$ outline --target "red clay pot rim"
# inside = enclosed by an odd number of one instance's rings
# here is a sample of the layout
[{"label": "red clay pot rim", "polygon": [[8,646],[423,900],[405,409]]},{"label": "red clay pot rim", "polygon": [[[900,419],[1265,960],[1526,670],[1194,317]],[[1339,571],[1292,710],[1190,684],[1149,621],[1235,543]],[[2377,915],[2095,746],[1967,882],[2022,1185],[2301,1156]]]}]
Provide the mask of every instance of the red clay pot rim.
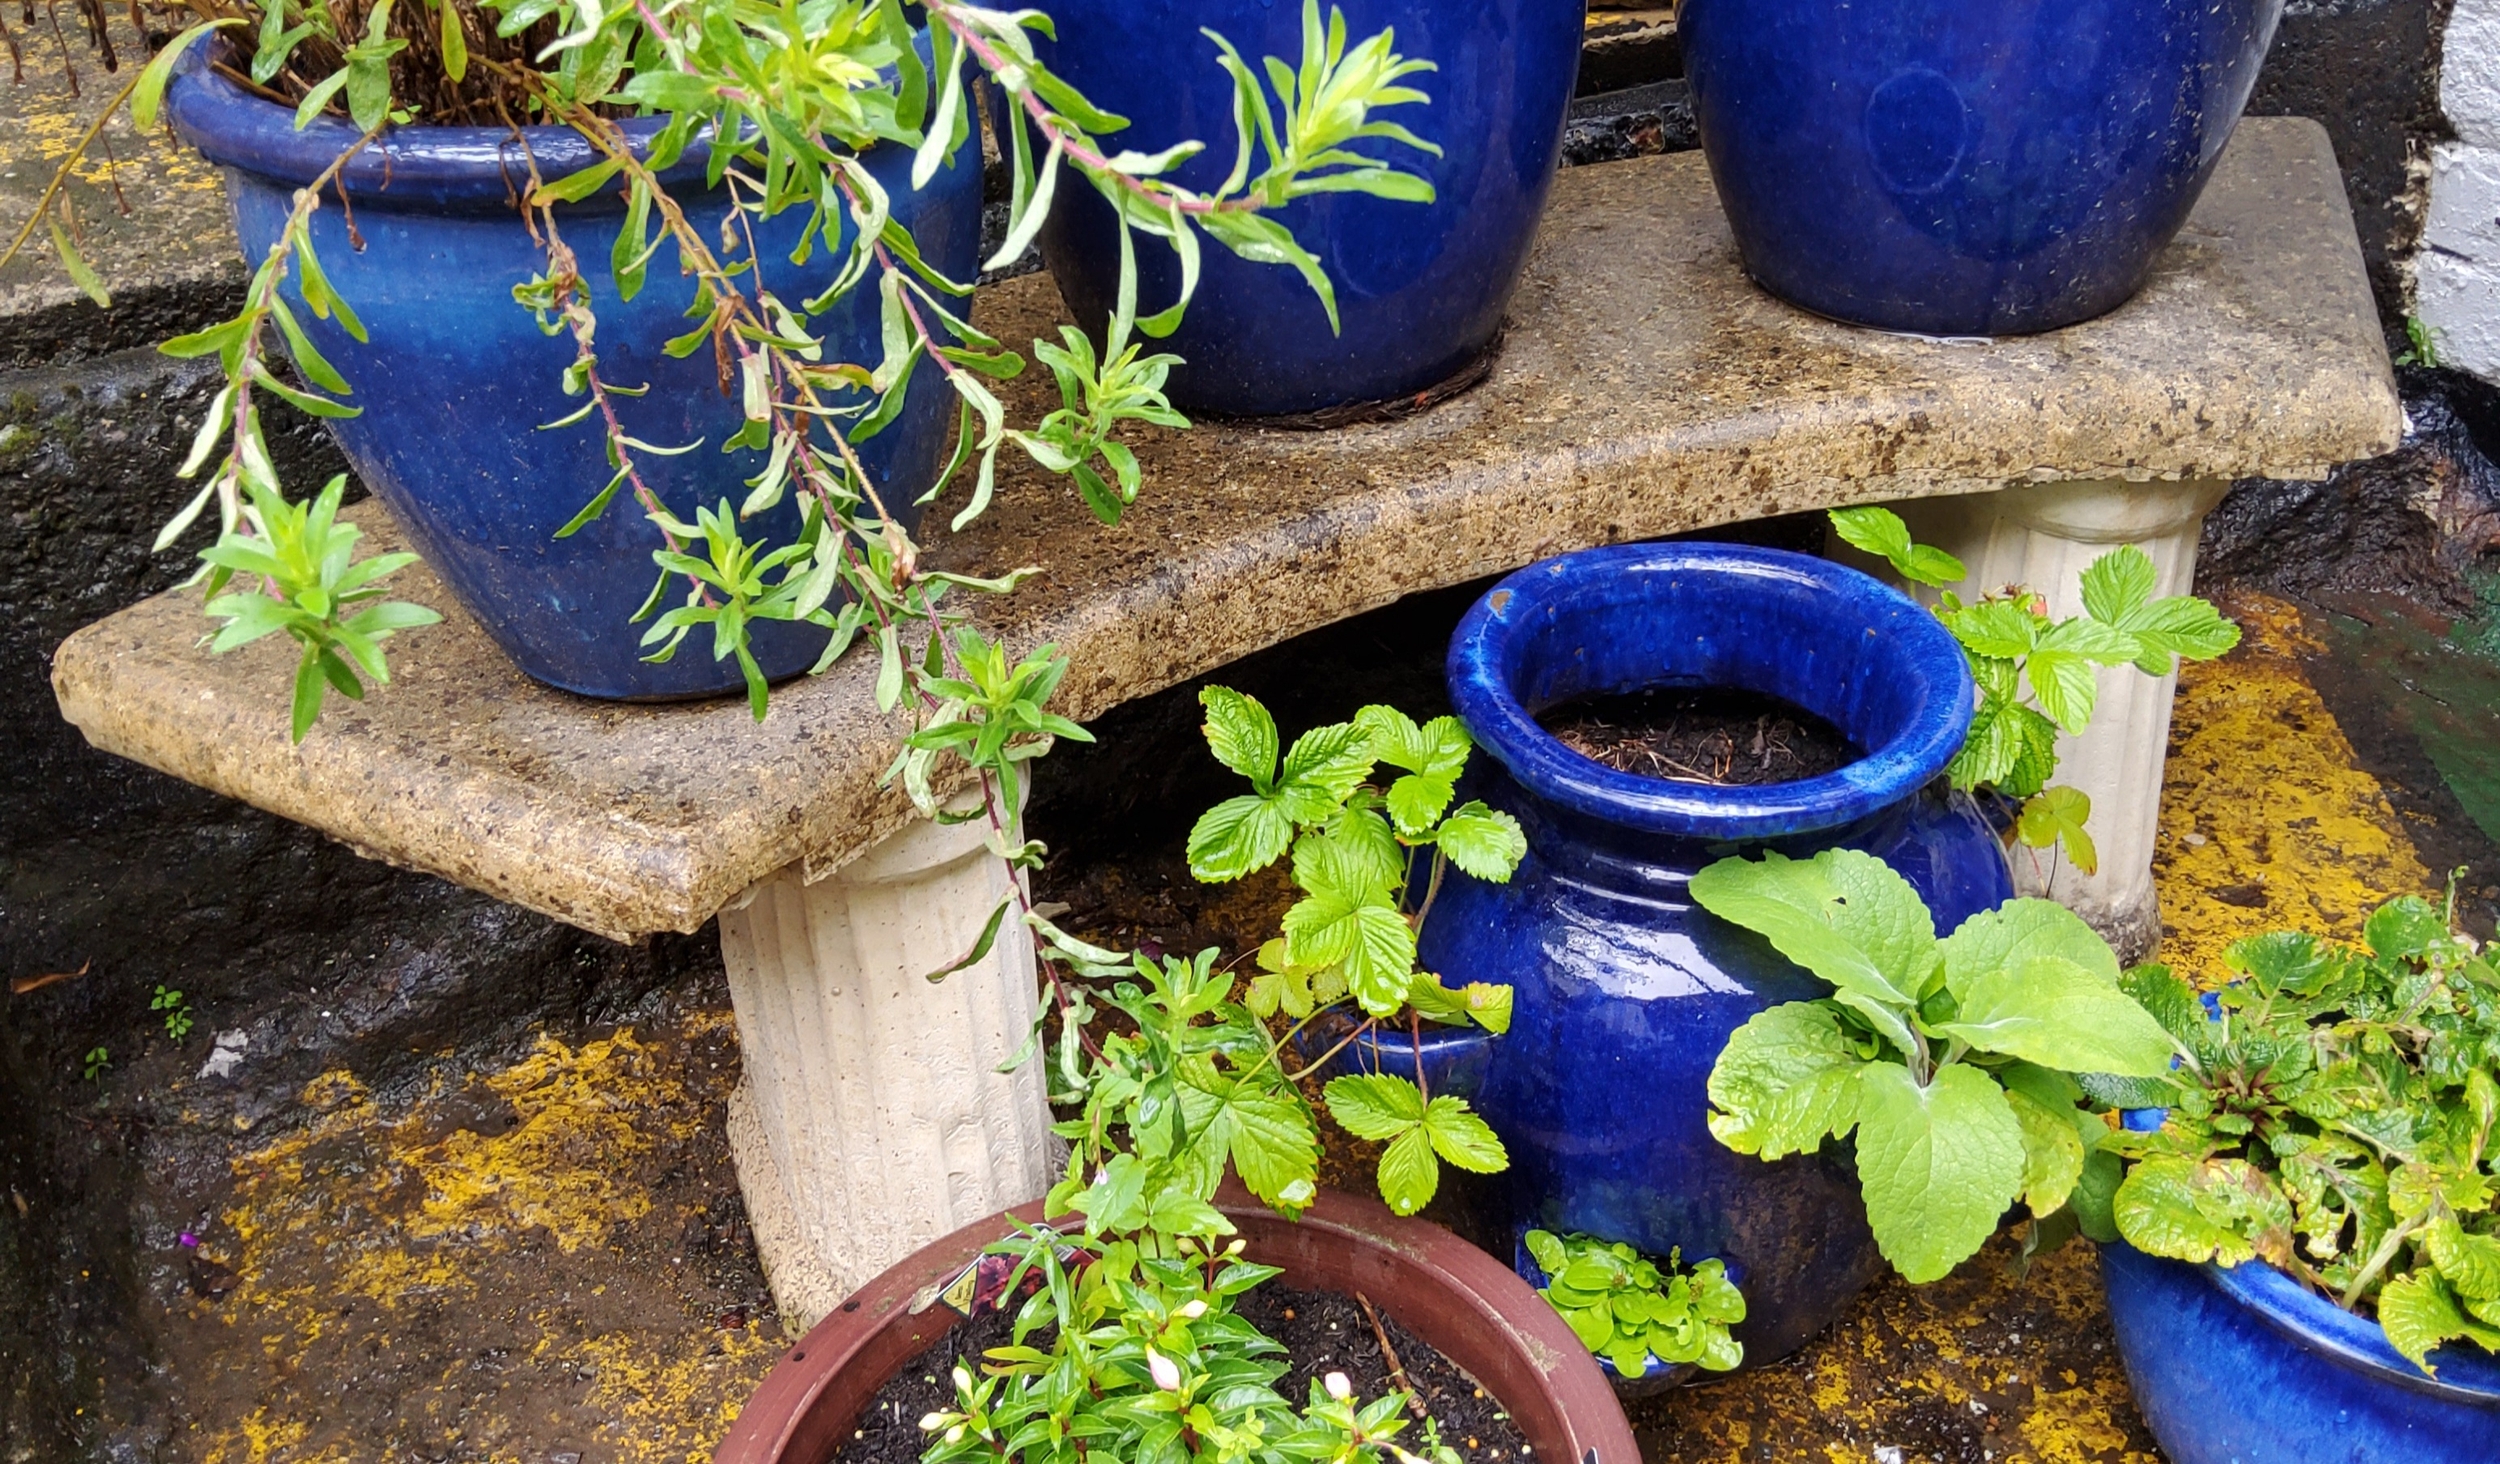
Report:
[{"label": "red clay pot rim", "polygon": [[[1284,1284],[1362,1293],[1478,1380],[1508,1411],[1530,1443],[1537,1464],[1640,1464],[1639,1451],[1618,1400],[1594,1360],[1551,1307],[1507,1266],[1437,1225],[1395,1215],[1377,1201],[1325,1189],[1299,1221],[1286,1222],[1229,1181],[1216,1202],[1248,1243],[1248,1257],[1285,1268]],[[915,1316],[908,1310],[915,1298],[953,1277],[1007,1230],[1003,1216],[991,1216],[928,1245],[859,1290],[795,1344],[754,1393],[714,1455],[714,1464],[824,1464],[850,1431],[861,1408],[900,1368],[939,1343],[961,1318],[940,1303]],[[1039,1218],[1038,1201],[1006,1213],[1028,1222]]]}]

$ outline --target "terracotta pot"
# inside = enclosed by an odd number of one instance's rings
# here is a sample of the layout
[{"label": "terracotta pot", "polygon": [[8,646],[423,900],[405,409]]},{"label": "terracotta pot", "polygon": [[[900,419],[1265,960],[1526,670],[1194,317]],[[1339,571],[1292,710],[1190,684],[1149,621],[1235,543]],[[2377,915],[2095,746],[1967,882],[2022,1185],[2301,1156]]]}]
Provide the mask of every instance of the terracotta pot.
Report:
[{"label": "terracotta pot", "polygon": [[[1230,1182],[1216,1200],[1247,1242],[1248,1258],[1283,1268],[1282,1285],[1364,1295],[1475,1378],[1504,1405],[1529,1441],[1539,1464],[1639,1464],[1638,1449],[1620,1407],[1595,1362],[1557,1315],[1509,1267],[1434,1224],[1395,1216],[1377,1201],[1325,1190],[1298,1223],[1282,1220]],[[714,1464],[826,1464],[862,1409],[901,1368],[939,1344],[963,1318],[940,1302],[914,1316],[913,1299],[957,1275],[1008,1228],[995,1215],[931,1244],[878,1277],[814,1327],[767,1376],[715,1454]],[[1039,1218],[1038,1202],[1010,1212],[1026,1221]]]}]

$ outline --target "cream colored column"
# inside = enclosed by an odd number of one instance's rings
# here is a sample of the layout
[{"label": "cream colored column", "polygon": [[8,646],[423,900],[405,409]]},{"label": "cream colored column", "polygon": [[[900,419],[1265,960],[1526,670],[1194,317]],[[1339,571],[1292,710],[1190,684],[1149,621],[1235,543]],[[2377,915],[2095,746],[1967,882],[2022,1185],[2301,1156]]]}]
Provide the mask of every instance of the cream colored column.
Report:
[{"label": "cream colored column", "polygon": [[[1961,591],[1968,595],[2009,584],[2024,584],[2045,595],[2054,617],[2082,614],[2080,572],[2101,554],[2123,543],[2140,547],[2156,566],[2156,597],[2189,592],[2203,520],[2230,486],[2213,480],[2138,483],[2110,480],[2016,486],[1996,493],[1895,504],[1917,540],[1955,553],[1971,572]],[[2060,736],[2057,782],[2077,787],[2091,799],[2090,831],[2099,853],[2099,872],[2087,875],[2055,852],[2016,845],[2013,851],[2018,889],[2055,898],[2083,916],[2131,961],[2151,954],[2161,926],[2151,870],[2176,673],[2155,679],[2124,666],[2100,669],[2095,719],[2081,736]]]},{"label": "cream colored column", "polygon": [[1042,1196],[1055,1176],[1042,1077],[1037,1064],[997,1071],[1023,1044],[1037,1012],[1037,973],[1029,932],[1009,915],[988,958],[935,984],[924,977],[964,953],[1009,887],[1004,866],[984,845],[985,820],[949,826],[918,822],[817,883],[791,866],[755,887],[742,907],[722,912],[719,925],[745,1071],[729,1110],[729,1141],[766,1272],[786,1325],[803,1331],[860,1286],[922,1245],[992,1212]]}]

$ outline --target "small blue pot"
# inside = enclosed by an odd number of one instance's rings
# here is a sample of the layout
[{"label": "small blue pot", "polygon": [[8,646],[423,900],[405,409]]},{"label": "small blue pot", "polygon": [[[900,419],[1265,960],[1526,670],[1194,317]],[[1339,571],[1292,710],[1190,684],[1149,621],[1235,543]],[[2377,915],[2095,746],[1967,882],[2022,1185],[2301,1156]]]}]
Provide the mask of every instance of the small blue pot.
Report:
[{"label": "small blue pot", "polygon": [[[600,698],[671,699],[720,694],[743,684],[736,660],[716,661],[700,629],[667,664],[645,664],[634,614],[653,590],[657,533],[625,491],[594,524],[561,541],[554,534],[607,483],[611,473],[596,424],[538,430],[582,405],[559,385],[577,350],[568,332],[548,337],[510,294],[546,264],[512,203],[529,178],[521,143],[507,128],[414,126],[391,131],[342,170],[361,250],[333,190],[312,220],[322,268],[368,328],[369,345],[311,314],[291,284],[286,293],[308,336],[349,382],[362,415],[328,423],[360,480],[383,498],[415,547],[525,674],[552,686]],[[765,455],[719,448],[743,423],[737,391],[722,392],[711,350],[672,360],[660,345],[693,325],[683,317],[696,289],[663,247],[633,301],[620,301],[606,265],[624,222],[624,200],[610,194],[560,212],[560,228],[592,287],[602,379],[649,392],[617,403],[628,432],[665,448],[702,440],[693,453],[637,458],[646,480],[676,516],[692,523],[697,506],[742,500]],[[294,190],[318,176],[359,134],[349,122],[324,116],[298,132],[289,113],[193,63],[170,88],[167,113],[177,133],[223,170],[244,257],[258,262],[282,231]],[[934,265],[963,280],[977,268],[980,169],[960,161],[914,194],[909,150],[884,147],[863,157]],[[924,367],[898,421],[859,449],[887,504],[908,524],[917,522],[910,500],[936,475],[954,418],[950,391]],[[808,214],[795,209],[753,224],[771,286],[795,300],[821,292],[839,268],[853,227],[843,219],[839,247],[822,238],[805,267],[786,264]],[[813,321],[831,358],[873,362],[880,356],[877,294],[864,288]],[[817,627],[756,624],[752,650],[769,678],[807,670],[829,638]],[[705,151],[699,146],[663,176],[697,228],[716,241],[728,195],[701,188]],[[567,128],[522,128],[543,178],[563,178],[597,160],[591,145]],[[794,494],[745,529],[787,543],[802,525]],[[657,133],[657,119],[621,124],[637,144]]]},{"label": "small blue pot", "polygon": [[2100,1247],[2100,1261],[2116,1335],[2138,1409],[2173,1464],[2490,1464],[2500,1457],[2500,1359],[2472,1347],[2452,1346],[2431,1354],[2439,1373],[2431,1378],[2392,1349],[2376,1322],[2348,1313],[2262,1261],[2225,1269],[2150,1257],[2122,1243]]},{"label": "small blue pot", "polygon": [[[1433,204],[1400,203],[1352,193],[1310,194],[1271,215],[1319,259],[1334,283],[1343,330],[1333,336],[1318,298],[1292,267],[1248,263],[1211,240],[1203,249],[1203,273],[1182,327],[1160,347],[1182,356],[1167,391],[1182,411],[1241,417],[1277,416],[1410,397],[1457,377],[1493,347],[1548,197],[1577,70],[1584,14],[1581,0],[1342,0],[1350,42],[1392,27],[1397,51],[1440,68],[1407,80],[1432,100],[1378,113],[1444,149],[1439,159],[1394,142],[1363,138],[1354,150],[1434,183]],[[1256,70],[1267,55],[1299,62],[1302,8],[1295,0],[1064,0],[1050,6],[1059,44],[1036,41],[1043,58],[1098,105],[1132,120],[1109,145],[1149,153],[1195,138],[1208,149],[1176,171],[1184,185],[1211,193],[1235,162],[1234,88],[1202,26],[1224,35]],[[1040,246],[1075,320],[1098,337],[1114,307],[1119,255],[1115,215],[1093,190],[1065,178]],[[1139,237],[1140,312],[1160,311],[1178,295],[1179,271],[1166,244]]]},{"label": "small blue pot", "polygon": [[[1422,1033],[1420,1070],[1427,1089],[1434,1096],[1446,1094],[1473,1102],[1480,1092],[1496,1040],[1485,1029],[1469,1026],[1426,1026]],[[1337,1050],[1319,1071],[1323,1081],[1340,1076],[1385,1073],[1414,1080],[1418,1072],[1418,1041],[1406,1030],[1393,1028],[1377,1028]],[[1295,1048],[1307,1062],[1338,1048],[1350,1024],[1315,1024],[1295,1036]]]},{"label": "small blue pot", "polygon": [[[1699,910],[1686,891],[1691,873],[1726,855],[1852,847],[1881,856],[1919,888],[1943,931],[2013,894],[2002,847],[1973,803],[1938,780],[1968,730],[1974,692],[1962,651],[1928,611],[1869,577],[1834,563],[1776,551],[1702,543],[1596,549],[1539,563],[1504,579],[1461,622],[1447,660],[1453,704],[1491,760],[1466,791],[1520,817],[1529,847],[1511,882],[1495,886],[1451,872],[1421,938],[1421,963],[1450,982],[1507,981],[1514,989],[1513,1028],[1496,1043],[1478,1106],[1509,1148],[1513,1224],[1620,1239],[1649,1254],[1724,1259],[1750,1310],[1737,1334],[1751,1366],[1789,1354],[1835,1317],[1881,1268],[1845,1148],[1769,1163],[1725,1149],[1707,1131],[1706,1079],[1730,1031],[1770,1005],[1830,994],[1759,939]],[[1537,724],[1533,713],[1575,697],[1672,685],[1737,687],[1781,696],[1835,723],[1866,755],[1827,777],[1754,787],[1715,787],[1619,774],[1569,750]]]},{"label": "small blue pot", "polygon": [[1777,295],[1824,315],[1881,328],[1944,335],[2015,335],[2052,329],[2104,314],[2129,298],[2190,212],[2244,107],[2283,7],[2275,0],[1687,0],[1677,17],[1702,145],[1749,274]]}]

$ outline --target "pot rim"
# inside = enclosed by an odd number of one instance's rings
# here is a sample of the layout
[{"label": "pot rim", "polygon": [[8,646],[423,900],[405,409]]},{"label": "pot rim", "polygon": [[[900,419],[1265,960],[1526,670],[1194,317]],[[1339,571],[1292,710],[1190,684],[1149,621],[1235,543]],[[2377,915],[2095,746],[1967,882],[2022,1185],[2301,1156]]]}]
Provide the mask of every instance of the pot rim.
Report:
[{"label": "pot rim", "polygon": [[[1564,1464],[1639,1464],[1638,1447],[1606,1378],[1557,1313],[1507,1266],[1438,1225],[1394,1214],[1377,1201],[1325,1188],[1298,1220],[1287,1222],[1228,1179],[1215,1201],[1248,1241],[1251,1258],[1287,1264],[1287,1283],[1297,1280],[1290,1252],[1352,1247],[1378,1298],[1388,1286],[1419,1284],[1436,1288],[1454,1301],[1466,1339],[1489,1340],[1552,1406],[1554,1421],[1540,1427],[1513,1397],[1497,1393],[1542,1459]],[[1043,1203],[1036,1201],[967,1225],[891,1267],[827,1315],[784,1355],[750,1399],[713,1455],[713,1464],[819,1464],[853,1419],[825,1417],[836,1382],[854,1366],[881,1368],[861,1403],[906,1363],[941,1344],[957,1319],[939,1311],[927,1342],[909,1334],[913,1301],[956,1275],[1006,1230],[1007,1217],[1038,1222]],[[1426,1337],[1447,1356],[1454,1352],[1444,1341]]]},{"label": "pot rim", "polygon": [[[338,183],[353,201],[374,206],[421,205],[461,212],[508,211],[527,185],[530,160],[535,159],[542,181],[557,181],[597,164],[604,156],[574,128],[556,123],[503,127],[418,124],[388,128],[339,170]],[[297,130],[291,109],[249,92],[208,65],[207,47],[194,47],[178,60],[165,100],[165,115],[179,137],[215,165],[239,169],[292,188],[309,184],[363,134],[352,123],[324,112]],[[704,181],[710,151],[708,127],[657,178],[670,188]],[[635,156],[643,159],[669,119],[658,115],[615,120]],[[873,166],[911,153],[896,143],[881,143],[858,155]],[[612,196],[576,207],[625,206]]]},{"label": "pot rim", "polygon": [[[1801,554],[1739,545],[1685,542],[1626,545],[1580,551],[1541,561],[1504,578],[1468,611],[1451,641],[1446,673],[1454,707],[1478,742],[1532,794],[1557,806],[1606,823],[1651,833],[1715,840],[1771,838],[1845,826],[1909,798],[1944,770],[1961,747],[1973,714],[1974,688],[1963,651],[1937,617],[1908,597],[1849,566]],[[1775,581],[1807,589],[1898,657],[1891,673],[1914,680],[1921,692],[1900,730],[1863,757],[1824,777],[1731,788],[1648,778],[1613,770],[1567,748],[1535,720],[1512,691],[1512,665],[1539,609],[1571,603],[1610,580],[1672,573],[1718,580],[1733,594],[1744,594],[1746,582]]]},{"label": "pot rim", "polygon": [[2417,1392],[2487,1407],[2500,1405],[2500,1355],[2479,1354],[2452,1344],[2430,1354],[2440,1373],[2428,1376],[2393,1348],[2380,1324],[2349,1311],[2310,1291],[2287,1273],[2261,1260],[2250,1260],[2232,1268],[2208,1261],[2199,1267],[2217,1290],[2293,1342],[2352,1369]]},{"label": "pot rim", "polygon": [[[339,181],[353,200],[382,204],[404,199],[505,207],[528,185],[528,159],[535,157],[542,180],[557,180],[596,164],[602,155],[570,126],[543,124],[519,128],[414,124],[388,129],[340,170]],[[215,165],[233,167],[294,188],[310,183],[363,134],[351,122],[323,113],[298,130],[288,108],[247,91],[210,67],[201,47],[182,56],[166,95],[166,115],[178,136]],[[663,117],[621,119],[618,124],[640,157],[667,121]],[[685,157],[659,176],[672,185],[703,177],[706,149],[690,146]]]}]

